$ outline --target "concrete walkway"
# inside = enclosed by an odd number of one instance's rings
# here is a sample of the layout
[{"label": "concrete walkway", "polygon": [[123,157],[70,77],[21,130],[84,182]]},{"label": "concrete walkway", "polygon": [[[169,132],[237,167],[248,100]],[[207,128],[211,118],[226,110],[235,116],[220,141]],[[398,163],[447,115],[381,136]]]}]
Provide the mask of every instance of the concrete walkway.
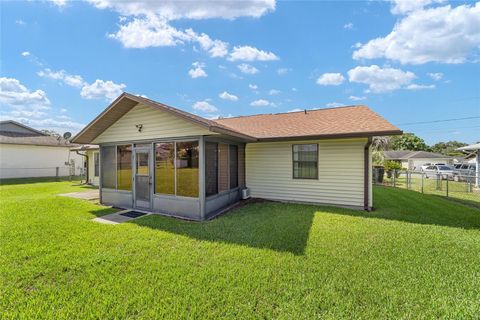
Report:
[{"label": "concrete walkway", "polygon": [[99,190],[97,189],[91,189],[91,190],[79,192],[67,193],[63,194],[59,194],[59,196],[69,197],[74,198],[85,200],[98,200],[99,198]]},{"label": "concrete walkway", "polygon": [[[148,213],[139,217],[135,218],[128,217],[126,216],[122,216],[121,214],[133,210],[124,210],[118,212],[99,217],[92,219],[92,221],[100,223],[109,224],[117,224],[130,221],[136,219],[140,218],[145,217],[151,214],[152,213]],[[137,211],[139,210],[134,210]]]}]

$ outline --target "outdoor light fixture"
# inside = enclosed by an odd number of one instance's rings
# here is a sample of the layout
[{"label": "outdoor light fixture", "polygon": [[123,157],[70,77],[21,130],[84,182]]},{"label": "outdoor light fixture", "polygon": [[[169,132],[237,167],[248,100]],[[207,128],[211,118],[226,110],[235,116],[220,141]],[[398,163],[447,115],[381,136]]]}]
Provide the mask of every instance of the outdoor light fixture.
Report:
[{"label": "outdoor light fixture", "polygon": [[143,125],[143,124],[137,124],[136,127],[140,133],[141,131],[142,133]]}]

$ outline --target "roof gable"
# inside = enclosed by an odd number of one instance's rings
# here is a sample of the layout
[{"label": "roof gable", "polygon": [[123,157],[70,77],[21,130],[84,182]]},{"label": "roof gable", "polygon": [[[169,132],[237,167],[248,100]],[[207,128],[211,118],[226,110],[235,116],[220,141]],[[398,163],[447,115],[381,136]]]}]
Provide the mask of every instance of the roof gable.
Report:
[{"label": "roof gable", "polygon": [[11,120],[7,120],[3,121],[0,121],[0,131],[5,132],[17,133],[24,134],[28,134],[34,136],[48,136],[48,135],[42,132],[30,127],[15,121]]}]

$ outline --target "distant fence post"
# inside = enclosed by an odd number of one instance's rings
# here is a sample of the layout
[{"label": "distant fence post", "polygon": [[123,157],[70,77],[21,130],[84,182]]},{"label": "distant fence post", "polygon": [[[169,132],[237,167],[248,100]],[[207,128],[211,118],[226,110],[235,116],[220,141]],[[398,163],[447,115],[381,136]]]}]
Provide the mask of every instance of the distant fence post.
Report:
[{"label": "distant fence post", "polygon": [[56,177],[56,181],[58,181],[59,177],[59,167],[57,167],[55,168],[56,172],[56,176],[55,174]]},{"label": "distant fence post", "polygon": [[393,183],[393,187],[396,187],[396,169],[393,169],[393,175],[392,173]]},{"label": "distant fence post", "polygon": [[421,176],[421,192],[423,195],[424,191],[424,174],[422,171]]},{"label": "distant fence post", "polygon": [[446,197],[450,196],[449,195],[449,179],[447,175],[446,184]]},{"label": "distant fence post", "polygon": [[436,176],[436,190],[439,191],[441,190],[441,177],[439,173],[437,173]]}]

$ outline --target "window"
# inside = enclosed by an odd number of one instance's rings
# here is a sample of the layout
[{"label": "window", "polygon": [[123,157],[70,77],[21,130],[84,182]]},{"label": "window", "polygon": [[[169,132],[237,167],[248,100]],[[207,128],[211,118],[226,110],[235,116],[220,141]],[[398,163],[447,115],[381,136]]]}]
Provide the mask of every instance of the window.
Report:
[{"label": "window", "polygon": [[218,143],[206,142],[205,145],[205,184],[206,196],[214,195],[218,193]]},{"label": "window", "polygon": [[94,155],[94,177],[98,177],[99,175],[99,152],[94,152],[93,157]]},{"label": "window", "polygon": [[132,145],[118,145],[117,148],[117,189],[131,191],[132,189]]},{"label": "window", "polygon": [[194,197],[198,197],[199,177],[199,158],[198,141],[192,141],[190,142],[176,142],[176,194],[181,196]]},{"label": "window", "polygon": [[168,194],[175,195],[175,172],[174,163],[175,159],[174,148],[174,143],[169,142],[167,143],[157,143],[155,146],[156,167],[155,174],[155,193]]},{"label": "window", "polygon": [[188,142],[175,142],[157,143],[155,146],[156,157],[155,188],[155,193],[176,195],[190,197],[198,197],[199,189],[199,156],[198,141],[190,141]]},{"label": "window", "polygon": [[116,146],[109,146],[107,147],[101,147],[101,160],[102,164],[101,177],[101,184],[103,188],[110,188],[115,189],[116,187]]},{"label": "window", "polygon": [[293,179],[318,179],[318,144],[298,144],[293,146],[292,150],[293,152]]},{"label": "window", "polygon": [[236,188],[238,185],[238,147],[235,145],[230,145],[229,148],[229,162],[230,182],[230,189]]}]

